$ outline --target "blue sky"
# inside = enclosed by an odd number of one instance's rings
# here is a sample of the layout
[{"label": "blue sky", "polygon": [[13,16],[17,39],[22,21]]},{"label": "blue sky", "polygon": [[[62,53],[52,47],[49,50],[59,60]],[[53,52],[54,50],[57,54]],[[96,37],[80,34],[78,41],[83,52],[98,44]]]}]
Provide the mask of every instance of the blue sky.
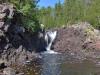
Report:
[{"label": "blue sky", "polygon": [[[39,7],[46,7],[50,6],[54,7],[54,6],[59,0],[40,0],[39,4],[38,2]],[[60,0],[61,2],[62,4],[64,1],[64,0]]]}]

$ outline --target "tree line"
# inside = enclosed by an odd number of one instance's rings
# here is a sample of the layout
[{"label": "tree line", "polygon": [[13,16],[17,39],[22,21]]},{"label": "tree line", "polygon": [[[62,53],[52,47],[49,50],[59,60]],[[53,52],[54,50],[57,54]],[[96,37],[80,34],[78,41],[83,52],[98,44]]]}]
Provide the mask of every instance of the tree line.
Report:
[{"label": "tree line", "polygon": [[64,1],[63,5],[60,1],[60,0],[55,4],[55,7],[52,7],[48,6],[47,8],[43,7],[39,9],[39,13],[38,17],[41,24],[42,22],[45,26],[46,24],[46,28],[59,27],[65,26],[71,24],[79,22],[84,22],[84,21],[88,22],[96,28],[98,28],[99,30],[100,26],[100,0],[64,0]]}]

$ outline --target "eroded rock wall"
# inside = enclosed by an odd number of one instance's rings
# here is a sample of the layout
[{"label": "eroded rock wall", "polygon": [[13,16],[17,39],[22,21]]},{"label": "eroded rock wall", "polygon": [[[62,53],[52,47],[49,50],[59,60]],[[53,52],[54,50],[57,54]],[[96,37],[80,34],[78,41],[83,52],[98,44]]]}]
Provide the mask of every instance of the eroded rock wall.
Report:
[{"label": "eroded rock wall", "polygon": [[[37,57],[37,54],[34,53],[39,50],[36,50],[40,48],[38,47],[41,45],[40,42],[41,41],[37,41],[41,38],[38,38],[38,32],[37,34],[33,33],[31,33],[25,29],[25,28],[21,26],[21,18],[23,15],[23,14],[17,11],[15,7],[11,4],[10,4],[2,3],[4,4],[0,4],[0,58],[1,60],[9,62],[9,64],[14,63],[18,63],[23,64],[24,61],[25,63],[25,61],[34,59],[34,57]],[[40,44],[40,45],[36,45],[39,44]]]}]

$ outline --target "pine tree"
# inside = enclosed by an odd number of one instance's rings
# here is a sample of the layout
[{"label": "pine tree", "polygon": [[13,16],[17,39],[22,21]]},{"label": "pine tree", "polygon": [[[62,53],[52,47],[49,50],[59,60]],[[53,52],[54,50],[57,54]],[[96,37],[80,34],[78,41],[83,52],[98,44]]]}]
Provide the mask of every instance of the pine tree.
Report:
[{"label": "pine tree", "polygon": [[54,12],[55,10],[55,15],[56,23],[55,24],[59,26],[61,26],[63,21],[63,10],[62,5],[60,1],[61,0],[59,0],[57,4],[56,2],[55,8]]},{"label": "pine tree", "polygon": [[92,0],[91,5],[90,6],[86,17],[87,21],[89,21],[94,27],[99,28],[100,28],[100,0]]}]

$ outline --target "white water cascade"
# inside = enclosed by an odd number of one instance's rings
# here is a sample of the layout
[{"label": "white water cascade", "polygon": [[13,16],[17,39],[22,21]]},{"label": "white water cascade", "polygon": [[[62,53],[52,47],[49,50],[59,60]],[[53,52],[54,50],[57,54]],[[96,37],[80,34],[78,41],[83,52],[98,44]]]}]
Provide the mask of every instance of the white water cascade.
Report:
[{"label": "white water cascade", "polygon": [[52,50],[51,49],[52,44],[54,41],[57,35],[57,31],[49,31],[47,32],[46,32],[45,36],[45,40],[47,45],[45,47],[46,50],[45,53],[50,53],[53,54],[51,53],[56,54],[58,53]]}]

